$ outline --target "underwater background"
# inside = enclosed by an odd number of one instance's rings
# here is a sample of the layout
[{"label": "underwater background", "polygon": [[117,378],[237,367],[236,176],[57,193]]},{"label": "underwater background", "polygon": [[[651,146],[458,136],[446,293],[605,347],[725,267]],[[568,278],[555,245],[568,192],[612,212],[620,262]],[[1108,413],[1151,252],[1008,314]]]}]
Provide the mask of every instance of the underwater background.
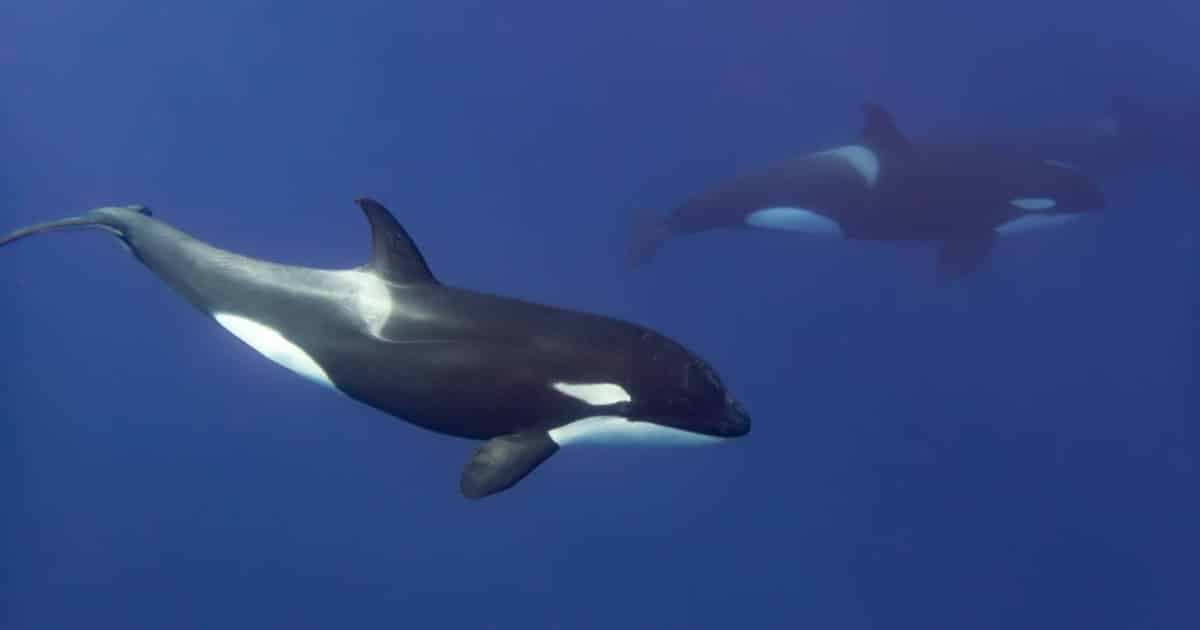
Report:
[{"label": "underwater background", "polygon": [[1197,500],[1197,277],[1200,186],[1195,155],[1140,161],[1102,180],[1109,207],[1074,227],[1000,243],[981,271],[951,287],[934,283],[931,245],[826,241],[787,234],[719,230],[672,243],[647,271],[622,269],[634,212],[664,209],[714,182],[769,161],[856,140],[864,101],[881,102],[913,139],[962,136],[1100,113],[1114,94],[1200,113],[1199,6],[1186,2],[630,2],[154,2],[18,0],[0,4],[0,232],[104,205],[146,203],[159,217],[212,244],[271,261],[344,268],[366,261],[369,232],[353,199],[372,195],[396,212],[444,283],[628,319],[667,333],[710,361],[755,420],[751,434],[728,445],[697,450],[583,448],[553,459],[511,491],[473,503],[457,494],[459,470],[476,444],[424,431],[306,382],[268,362],[181,300],[105,236],[89,233],[44,236],[0,251],[0,393],[0,627],[6,628],[1200,628],[1200,507]]}]

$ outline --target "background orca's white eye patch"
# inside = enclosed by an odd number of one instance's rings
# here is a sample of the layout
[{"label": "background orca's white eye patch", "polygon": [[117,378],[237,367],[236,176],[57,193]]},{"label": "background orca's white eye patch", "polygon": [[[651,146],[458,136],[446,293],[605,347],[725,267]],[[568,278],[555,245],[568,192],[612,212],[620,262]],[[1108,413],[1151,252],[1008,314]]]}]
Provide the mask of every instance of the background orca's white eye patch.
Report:
[{"label": "background orca's white eye patch", "polygon": [[829,218],[812,210],[802,208],[781,206],[761,209],[747,215],[745,219],[746,224],[752,227],[772,230],[801,232],[810,234],[839,236],[843,234],[842,230],[836,222]]},{"label": "background orca's white eye patch", "polygon": [[1013,206],[1020,209],[1028,211],[1036,211],[1049,210],[1055,208],[1057,204],[1054,199],[1045,197],[1024,197],[1011,199],[1009,203]]}]

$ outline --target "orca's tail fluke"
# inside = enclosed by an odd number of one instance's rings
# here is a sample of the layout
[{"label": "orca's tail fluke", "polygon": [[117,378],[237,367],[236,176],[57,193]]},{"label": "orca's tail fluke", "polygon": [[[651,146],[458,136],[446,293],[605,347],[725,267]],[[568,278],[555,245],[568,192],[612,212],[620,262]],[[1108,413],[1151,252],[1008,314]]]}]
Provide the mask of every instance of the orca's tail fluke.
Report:
[{"label": "orca's tail fluke", "polygon": [[139,205],[120,207],[104,207],[95,209],[83,215],[27,226],[0,236],[0,247],[35,234],[53,231],[88,228],[100,228],[120,237],[127,226],[129,216],[152,216],[151,210]]},{"label": "orca's tail fluke", "polygon": [[95,227],[106,227],[98,218],[86,216],[71,217],[59,220],[36,224],[15,230],[0,237],[0,247],[26,237],[45,232],[72,229]]},{"label": "orca's tail fluke", "polygon": [[635,269],[647,265],[654,257],[663,244],[671,235],[671,229],[667,222],[662,218],[646,214],[640,214],[633,219],[632,230],[632,241],[627,254],[625,265],[626,269]]}]

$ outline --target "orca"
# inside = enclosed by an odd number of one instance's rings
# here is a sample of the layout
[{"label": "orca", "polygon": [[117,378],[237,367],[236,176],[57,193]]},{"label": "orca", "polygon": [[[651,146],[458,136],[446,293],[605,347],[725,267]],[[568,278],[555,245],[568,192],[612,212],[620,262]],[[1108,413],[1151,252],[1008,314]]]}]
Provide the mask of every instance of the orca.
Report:
[{"label": "orca", "polygon": [[933,241],[941,243],[937,266],[939,279],[961,278],[978,268],[989,253],[998,235],[1065,223],[1087,211],[1104,207],[1104,196],[1094,180],[1070,164],[1035,157],[1001,145],[913,143],[896,126],[889,112],[870,102],[864,106],[865,122],[860,142],[778,162],[720,184],[681,203],[664,216],[641,216],[634,219],[633,240],[625,263],[629,269],[646,265],[669,237],[722,228],[744,228],[799,232],[817,236],[880,241]]},{"label": "orca", "polygon": [[70,228],[100,228],[117,237],[132,254],[172,289],[256,351],[289,370],[383,412],[441,434],[484,441],[464,467],[459,489],[466,498],[481,498],[510,488],[565,445],[583,443],[708,444],[748,434],[751,420],[742,405],[731,396],[712,367],[678,343],[658,332],[624,321],[451,287],[438,281],[408,233],[382,204],[364,197],[356,201],[371,225],[372,253],[368,264],[351,269],[329,270],[274,264],[218,249],[157,219],[143,206],[97,208],[81,216],[30,226],[0,237],[0,246],[40,232]]},{"label": "orca", "polygon": [[1141,170],[1157,169],[1184,166],[1194,169],[1200,159],[1200,102],[1149,103],[1125,96],[1113,96],[1103,113],[1050,121],[1042,125],[987,134],[989,140],[1021,147],[1038,156],[1072,163],[1093,176],[1104,178],[1118,177]]}]

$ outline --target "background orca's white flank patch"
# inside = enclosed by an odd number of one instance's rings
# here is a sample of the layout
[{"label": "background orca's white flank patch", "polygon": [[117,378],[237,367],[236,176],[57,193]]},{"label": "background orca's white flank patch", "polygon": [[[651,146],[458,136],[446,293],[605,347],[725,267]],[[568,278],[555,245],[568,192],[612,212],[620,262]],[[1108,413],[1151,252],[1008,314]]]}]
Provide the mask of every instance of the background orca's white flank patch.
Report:
[{"label": "background orca's white flank patch", "polygon": [[994,229],[999,234],[1014,234],[1063,225],[1073,222],[1080,217],[1076,214],[1052,214],[1048,215],[1036,214],[1023,216],[1000,225]]},{"label": "background orca's white flank patch", "polygon": [[673,428],[649,422],[632,421],[627,418],[619,416],[595,416],[578,420],[552,429],[548,432],[551,439],[561,447],[570,444],[606,444],[610,445],[631,444],[663,446],[686,446],[710,444],[722,441],[723,438]]},{"label": "background orca's white flank patch", "polygon": [[840,158],[854,168],[865,181],[868,187],[874,187],[878,179],[880,168],[879,160],[874,151],[864,145],[849,145],[824,151],[819,154]]},{"label": "background orca's white flank patch", "polygon": [[1036,211],[1053,209],[1057,204],[1054,199],[1043,197],[1030,197],[1028,198],[1015,198],[1010,200],[1010,204],[1020,209],[1030,211]]},{"label": "background orca's white flank patch", "polygon": [[765,229],[802,232],[812,234],[841,236],[843,232],[838,224],[830,218],[808,209],[791,207],[774,207],[757,210],[746,217],[745,222],[751,226]]},{"label": "background orca's white flank patch", "polygon": [[336,387],[321,367],[303,350],[272,328],[246,318],[226,313],[214,313],[214,317],[220,325],[251,347],[272,361],[316,383],[332,388]]},{"label": "background orca's white flank patch", "polygon": [[632,400],[628,392],[621,385],[609,383],[572,383],[556,382],[551,385],[555,390],[594,406],[601,406],[628,402]]}]

